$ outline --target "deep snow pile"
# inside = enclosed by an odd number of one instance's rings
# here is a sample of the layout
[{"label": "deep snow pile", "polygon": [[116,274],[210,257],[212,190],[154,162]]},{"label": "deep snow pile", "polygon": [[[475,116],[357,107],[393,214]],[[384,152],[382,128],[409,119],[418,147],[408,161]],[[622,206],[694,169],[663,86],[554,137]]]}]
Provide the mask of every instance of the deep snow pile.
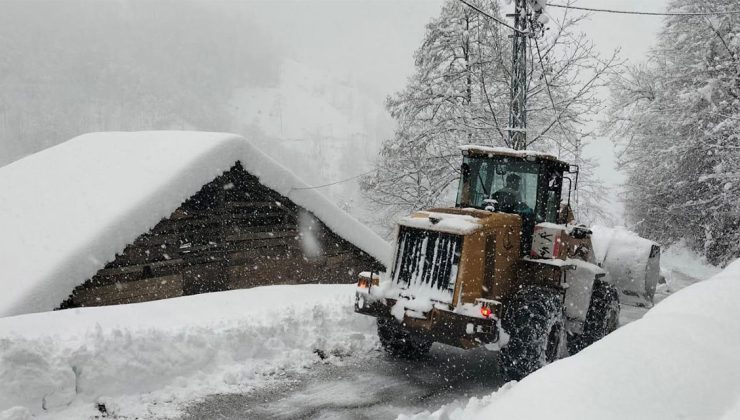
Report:
[{"label": "deep snow pile", "polygon": [[490,396],[472,399],[465,405],[448,405],[433,413],[426,412],[412,417],[418,419],[487,419],[491,418],[520,419],[678,419],[735,419],[740,413],[740,326],[737,321],[740,317],[740,259],[710,279],[693,285],[670,296],[650,310],[644,317],[623,327],[576,355],[551,364],[516,383],[508,384]]},{"label": "deep snow pile", "polygon": [[271,377],[321,361],[315,350],[319,350],[327,361],[340,362],[343,355],[357,357],[375,348],[377,342],[373,319],[352,314],[353,285],[301,285],[297,286],[274,286],[199,295],[137,304],[77,309],[0,318],[0,419],[14,411],[56,418],[86,418],[96,414],[95,403],[104,403],[108,411],[121,416],[144,416],[159,417],[177,413],[178,403],[211,393],[245,391],[251,386],[263,384]]},{"label": "deep snow pile", "polygon": [[310,211],[336,233],[381,261],[386,261],[391,249],[383,239],[330,202],[315,189],[298,189],[307,186],[290,171],[264,154],[250,142],[234,134],[193,132],[161,131],[128,133],[93,133],[78,137],[0,168],[0,192],[4,205],[0,206],[0,296],[0,316],[54,309],[79,284],[92,275],[139,235],[148,231],[207,183],[231,167],[237,160],[264,185],[280,193]]}]

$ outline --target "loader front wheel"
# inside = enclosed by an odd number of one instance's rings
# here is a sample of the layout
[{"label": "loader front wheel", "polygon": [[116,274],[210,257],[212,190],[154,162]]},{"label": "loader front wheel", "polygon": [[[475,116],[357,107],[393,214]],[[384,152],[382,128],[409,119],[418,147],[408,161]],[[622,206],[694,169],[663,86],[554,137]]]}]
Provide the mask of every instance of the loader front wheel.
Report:
[{"label": "loader front wheel", "polygon": [[618,290],[611,284],[601,281],[595,281],[593,288],[591,300],[584,325],[583,334],[573,336],[569,341],[569,353],[574,354],[604,337],[617,329],[619,323],[620,309]]},{"label": "loader front wheel", "polygon": [[539,287],[528,287],[516,292],[509,302],[504,312],[502,320],[502,327],[509,336],[508,344],[502,348],[499,356],[501,371],[510,380],[519,380],[538,369],[555,360],[560,356],[564,337],[564,329],[562,295],[556,291]]},{"label": "loader front wheel", "polygon": [[379,340],[384,350],[391,356],[408,359],[417,359],[426,355],[429,351],[433,342],[408,331],[393,318],[378,318],[377,323]]}]

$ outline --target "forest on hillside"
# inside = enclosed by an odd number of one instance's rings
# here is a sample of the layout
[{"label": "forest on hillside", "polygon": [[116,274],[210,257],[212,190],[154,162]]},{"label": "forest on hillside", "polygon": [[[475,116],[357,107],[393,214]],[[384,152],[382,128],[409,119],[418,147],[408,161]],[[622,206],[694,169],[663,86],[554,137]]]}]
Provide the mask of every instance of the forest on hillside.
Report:
[{"label": "forest on hillside", "polygon": [[[640,234],[665,244],[683,241],[694,250],[705,254],[713,264],[725,264],[740,256],[740,13],[709,16],[670,16],[666,18],[655,45],[644,63],[630,67],[611,80],[612,99],[605,126],[620,146],[622,166],[629,176],[625,188],[625,202],[628,221]],[[675,13],[706,12],[738,8],[735,0],[674,0],[668,10]]]}]

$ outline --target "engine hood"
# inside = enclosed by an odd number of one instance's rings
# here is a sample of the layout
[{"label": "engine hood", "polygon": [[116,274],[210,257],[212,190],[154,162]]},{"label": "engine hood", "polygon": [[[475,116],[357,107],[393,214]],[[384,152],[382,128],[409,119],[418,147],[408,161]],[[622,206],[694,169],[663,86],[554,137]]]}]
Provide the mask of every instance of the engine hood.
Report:
[{"label": "engine hood", "polygon": [[493,212],[472,208],[436,208],[420,211],[399,220],[398,225],[461,235],[468,235],[480,231],[486,231],[502,227],[521,226],[521,218],[515,214]]}]

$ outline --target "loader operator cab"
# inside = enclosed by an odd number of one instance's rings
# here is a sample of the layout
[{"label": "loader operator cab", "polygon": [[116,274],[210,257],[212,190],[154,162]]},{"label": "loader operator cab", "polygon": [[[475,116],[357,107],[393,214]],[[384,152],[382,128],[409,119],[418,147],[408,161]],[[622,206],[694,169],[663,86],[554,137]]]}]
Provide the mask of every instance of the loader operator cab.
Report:
[{"label": "loader operator cab", "polygon": [[491,194],[491,199],[486,202],[494,209],[505,212],[515,212],[528,213],[531,209],[523,199],[521,188],[521,175],[517,173],[513,172],[506,175],[504,187]]},{"label": "loader operator cab", "polygon": [[498,212],[518,214],[522,220],[522,255],[528,255],[535,224],[545,222],[558,223],[558,213],[560,209],[563,173],[569,171],[569,165],[552,156],[537,153],[479,146],[463,146],[463,162],[461,168],[461,175],[455,207],[474,208]]}]

